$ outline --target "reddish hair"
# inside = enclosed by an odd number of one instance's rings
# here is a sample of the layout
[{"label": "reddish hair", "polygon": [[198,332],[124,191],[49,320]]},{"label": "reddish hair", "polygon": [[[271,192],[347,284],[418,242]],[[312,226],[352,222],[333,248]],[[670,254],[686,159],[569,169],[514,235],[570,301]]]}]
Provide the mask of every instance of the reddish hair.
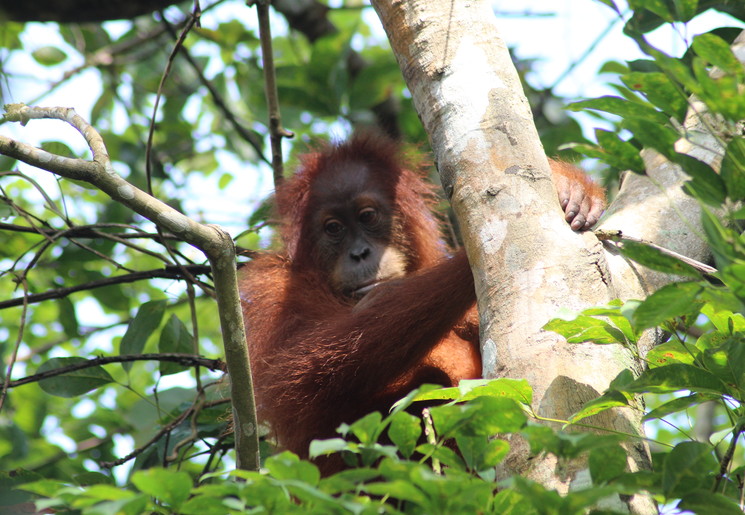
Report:
[{"label": "reddish hair", "polygon": [[441,259],[445,249],[439,223],[431,213],[436,200],[433,187],[424,180],[424,166],[415,164],[412,158],[403,154],[398,144],[380,134],[364,132],[356,134],[346,142],[324,143],[314,151],[301,156],[298,172],[278,188],[276,195],[278,211],[283,222],[283,236],[288,253],[293,262],[309,262],[309,252],[313,244],[309,225],[310,213],[317,207],[310,205],[310,187],[323,174],[339,165],[352,162],[368,164],[378,180],[390,193],[392,202],[397,208],[396,216],[407,239],[406,244],[410,251],[410,262],[414,268],[407,272],[431,266]]}]

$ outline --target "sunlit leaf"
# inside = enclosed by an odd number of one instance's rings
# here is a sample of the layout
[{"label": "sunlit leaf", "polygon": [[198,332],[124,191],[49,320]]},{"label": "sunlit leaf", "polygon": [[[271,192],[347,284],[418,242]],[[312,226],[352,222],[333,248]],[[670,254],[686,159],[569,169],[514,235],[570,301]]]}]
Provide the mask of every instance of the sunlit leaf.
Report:
[{"label": "sunlit leaf", "polygon": [[[42,380],[38,383],[44,391],[49,394],[62,397],[76,397],[114,381],[108,372],[100,366],[91,366]],[[89,362],[86,358],[74,357],[66,357],[64,358],[53,358],[45,362],[36,370],[39,373]]]},{"label": "sunlit leaf", "polygon": [[[167,301],[163,300],[156,300],[147,302],[141,305],[135,317],[130,323],[120,343],[120,354],[140,354],[143,350],[147,341],[150,336],[160,324],[166,307]],[[131,362],[121,364],[125,370],[130,370],[132,366]]]}]

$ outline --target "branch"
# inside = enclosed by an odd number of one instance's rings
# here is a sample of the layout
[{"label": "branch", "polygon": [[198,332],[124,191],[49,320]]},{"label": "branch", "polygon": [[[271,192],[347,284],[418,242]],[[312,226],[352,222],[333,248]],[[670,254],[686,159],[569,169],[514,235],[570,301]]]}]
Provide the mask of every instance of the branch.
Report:
[{"label": "branch", "polygon": [[197,367],[202,366],[212,370],[226,371],[225,363],[219,359],[210,359],[195,355],[171,353],[151,353],[146,354],[111,356],[102,356],[71,365],[66,366],[31,375],[20,379],[8,382],[8,388],[12,388],[31,383],[85,369],[107,364],[140,361],[151,361],[172,362],[187,366]]},{"label": "branch", "polygon": [[[214,104],[233,128],[237,134],[253,148],[260,160],[270,165],[271,163],[264,154],[262,147],[262,141],[258,136],[246,129],[233,112],[227,105],[213,83],[206,78],[202,69],[185,47],[181,46],[181,55],[185,58],[196,74],[200,82],[209,92]],[[166,28],[172,36],[177,39],[178,36],[173,27],[164,16],[163,21]]]},{"label": "branch", "polygon": [[[32,304],[51,299],[57,299],[66,297],[73,293],[119,284],[125,284],[147,279],[162,278],[181,280],[186,278],[178,266],[171,265],[161,269],[157,269],[136,272],[89,282],[74,286],[59,288],[36,294],[32,294],[0,302],[0,309],[15,307],[25,303]],[[189,273],[198,275],[210,273],[211,267],[203,265],[184,265]]]},{"label": "branch", "polygon": [[71,108],[48,108],[32,107],[21,104],[6,105],[6,120],[21,122],[24,126],[31,119],[51,118],[66,121],[84,136],[93,153],[93,161],[63,158],[0,135],[0,153],[61,176],[87,182],[157,225],[160,230],[168,231],[204,252],[208,258],[213,272],[226,360],[231,380],[231,393],[235,431],[237,466],[242,469],[259,470],[258,431],[251,373],[238,291],[234,244],[229,234],[217,226],[200,224],[129,183],[117,174],[113,167],[103,140],[98,132]]},{"label": "branch", "polygon": [[121,239],[151,239],[159,242],[162,238],[174,240],[178,239],[174,234],[168,234],[160,235],[156,233],[151,233],[140,231],[135,227],[127,224],[103,223],[72,227],[68,229],[40,228],[0,222],[0,230],[5,230],[15,232],[29,233],[54,238],[63,232],[65,237],[72,238],[100,238],[103,233],[97,229],[110,228],[132,229],[136,232],[124,232],[109,234]]},{"label": "branch", "polygon": [[691,266],[703,274],[714,274],[718,272],[716,268],[668,249],[646,240],[630,236],[624,235],[621,230],[609,230],[599,229],[592,232],[601,241],[610,241],[623,244],[624,241],[639,243],[648,246],[657,250],[661,253],[679,260]]},{"label": "branch", "polygon": [[265,91],[269,113],[270,140],[271,144],[273,176],[275,189],[281,184],[284,178],[283,171],[282,144],[282,138],[293,138],[293,133],[282,128],[278,96],[271,38],[271,32],[269,18],[269,0],[255,0],[259,24],[259,28],[265,83]]},{"label": "branch", "polygon": [[[111,462],[100,462],[99,465],[105,468],[111,468],[125,463],[138,456],[167,433],[173,430],[196,410],[196,406],[192,404],[192,406],[156,433],[156,435],[143,445],[138,448],[134,449],[131,453],[124,457]],[[214,401],[202,404],[206,407],[212,407],[227,402],[228,402],[227,398],[222,400]]]}]

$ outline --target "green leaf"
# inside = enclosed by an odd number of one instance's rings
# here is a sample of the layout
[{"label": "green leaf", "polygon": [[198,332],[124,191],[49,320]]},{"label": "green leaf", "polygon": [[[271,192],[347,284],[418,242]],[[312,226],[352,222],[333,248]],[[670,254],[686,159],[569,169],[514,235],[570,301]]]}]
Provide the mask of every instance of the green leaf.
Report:
[{"label": "green leaf", "polygon": [[[160,324],[168,301],[161,300],[147,302],[141,305],[135,317],[130,323],[120,343],[120,354],[124,355],[133,354],[141,354],[147,341],[150,336]],[[131,368],[133,363],[122,363],[123,368],[128,372]]]},{"label": "green leaf", "polygon": [[656,124],[659,132],[659,127],[668,124],[668,120],[666,115],[656,110],[648,104],[640,102],[632,102],[619,97],[607,96],[572,103],[567,108],[573,111],[579,111],[585,109],[590,109],[602,111],[617,115],[625,120],[633,118]]},{"label": "green leaf", "polygon": [[663,465],[662,488],[668,498],[680,497],[702,488],[707,488],[710,483],[708,475],[716,473],[718,468],[717,461],[713,454],[712,446],[703,443],[689,441],[678,444],[666,457]]},{"label": "green leaf", "polygon": [[457,430],[468,436],[484,435],[489,436],[496,434],[513,432],[518,430],[526,423],[526,417],[522,410],[516,402],[510,399],[494,397],[478,397],[465,404],[437,406],[430,409],[438,436],[453,436]]},{"label": "green leaf", "polygon": [[[75,397],[114,381],[108,372],[100,366],[94,366],[42,380],[38,383],[42,389],[49,394],[62,397]],[[37,374],[48,371],[88,362],[85,358],[75,357],[65,357],[63,358],[53,358],[45,362],[37,370]]]},{"label": "green leaf", "polygon": [[532,403],[532,389],[526,380],[518,379],[501,378],[495,379],[461,380],[458,387],[427,389],[421,389],[412,400],[417,401],[449,400],[464,401],[473,399],[482,396],[488,396],[510,398],[518,402],[529,405]]},{"label": "green leaf", "polygon": [[667,393],[684,390],[688,390],[719,395],[729,393],[727,387],[716,376],[709,372],[691,365],[681,364],[673,364],[666,366],[645,370],[639,378],[626,388],[626,391],[644,393]]},{"label": "green leaf", "polygon": [[728,143],[721,167],[721,176],[726,186],[727,193],[729,198],[734,201],[740,201],[745,199],[745,138],[740,137],[733,139]]},{"label": "green leaf", "polygon": [[711,323],[715,326],[717,330],[728,335],[734,332],[745,332],[745,317],[739,313],[734,313],[729,310],[718,310],[708,303],[702,307],[701,313],[705,315]]},{"label": "green leaf", "polygon": [[597,344],[628,343],[623,332],[614,326],[607,322],[598,318],[583,315],[579,315],[573,320],[553,319],[546,324],[543,329],[556,332],[566,338],[568,343],[580,343],[590,341]]},{"label": "green leaf", "polygon": [[721,494],[712,492],[704,489],[699,489],[695,491],[683,494],[680,502],[677,507],[685,513],[728,515],[742,515],[742,511],[737,503],[731,499]]},{"label": "green leaf", "polygon": [[[537,511],[529,498],[518,492],[512,489],[506,488],[500,490],[494,497],[492,503],[493,513],[504,515],[537,515],[541,512]],[[600,0],[601,2],[606,3],[606,0]]]},{"label": "green leaf", "polygon": [[744,398],[745,386],[745,333],[737,333],[726,339],[720,346],[705,349],[702,356],[703,366],[725,383],[739,390],[740,393],[734,395],[739,399]]},{"label": "green leaf", "polygon": [[626,471],[627,461],[627,455],[625,449],[620,446],[608,446],[596,448],[591,450],[589,456],[589,467],[592,480],[594,485],[601,485],[609,482],[622,474]]},{"label": "green leaf", "polygon": [[192,486],[192,481],[190,477],[186,472],[167,469],[155,468],[137,471],[132,476],[131,481],[140,491],[149,495],[165,503],[176,511],[181,504],[188,499]]},{"label": "green leaf", "polygon": [[[194,344],[193,337],[180,319],[173,313],[161,331],[159,343],[159,352],[164,353],[172,353],[189,354],[194,352]],[[161,361],[159,366],[161,375],[165,376],[171,374],[178,373],[189,368],[177,363]]]},{"label": "green leaf", "polygon": [[726,200],[727,192],[724,181],[709,165],[690,156],[678,153],[674,153],[666,156],[672,161],[680,165],[683,171],[693,179],[686,183],[684,188],[686,192],[699,199],[715,207],[720,207]]},{"label": "green leaf", "polygon": [[678,120],[683,120],[685,116],[688,106],[687,100],[682,92],[672,82],[665,74],[658,72],[632,72],[622,76],[621,79],[628,88],[634,90],[642,92],[653,105],[659,108],[668,115]]},{"label": "green leaf", "polygon": [[620,170],[630,170],[639,173],[643,173],[645,169],[644,163],[639,153],[639,149],[629,142],[621,139],[615,131],[608,131],[601,129],[595,129],[595,135],[598,142],[607,154],[603,156],[603,161]]},{"label": "green leaf", "polygon": [[59,320],[63,327],[65,334],[70,338],[77,338],[79,335],[79,326],[76,314],[75,307],[69,297],[63,297],[57,301]]},{"label": "green leaf", "polygon": [[745,71],[742,65],[732,51],[729,44],[721,38],[711,33],[706,33],[695,36],[692,43],[692,47],[696,54],[704,59],[709,63],[730,74],[741,76],[745,75]]},{"label": "green leaf", "polygon": [[265,466],[271,475],[277,479],[286,480],[297,480],[313,486],[317,485],[320,480],[320,473],[317,467],[313,464],[307,461],[302,460],[296,455],[287,451],[266,458]]},{"label": "green leaf", "polygon": [[67,59],[67,55],[59,48],[52,46],[44,46],[33,51],[31,55],[38,63],[44,66],[50,67],[61,63]]},{"label": "green leaf", "polygon": [[400,411],[392,415],[388,433],[391,440],[398,448],[402,455],[407,458],[411,456],[418,442],[422,432],[421,422],[419,418],[404,411]]},{"label": "green leaf", "polygon": [[693,406],[718,398],[716,396],[698,393],[695,393],[690,395],[674,399],[659,406],[645,415],[643,419],[644,421],[656,419],[661,419],[671,414],[686,410]]},{"label": "green leaf", "polygon": [[330,438],[332,439],[316,440],[312,441],[309,447],[309,457],[314,458],[321,456],[333,454],[341,451],[350,449],[350,447],[356,447],[356,444],[352,444],[341,438]]},{"label": "green leaf", "polygon": [[632,320],[634,327],[638,330],[659,326],[665,321],[689,312],[692,304],[696,302],[699,295],[704,289],[698,282],[684,282],[682,283],[672,283],[661,288],[644,300],[633,313]]},{"label": "green leaf", "polygon": [[662,0],[629,0],[629,5],[634,11],[649,10],[667,22],[671,22],[675,20],[666,2]]},{"label": "green leaf", "polygon": [[649,268],[660,272],[687,277],[697,278],[701,278],[701,273],[692,266],[682,261],[677,258],[664,253],[659,249],[642,242],[623,240],[619,250],[625,256]]},{"label": "green leaf", "polygon": [[697,350],[677,340],[671,340],[651,349],[648,353],[646,358],[651,368],[668,365],[672,363],[677,363],[692,364],[694,361],[694,356]]},{"label": "green leaf", "polygon": [[396,480],[392,481],[387,481],[372,483],[361,485],[362,490],[372,495],[379,496],[388,496],[412,503],[419,506],[427,506],[429,503],[427,498],[416,486],[409,481],[401,480]]},{"label": "green leaf", "polygon": [[348,426],[347,432],[351,431],[358,440],[363,444],[371,444],[376,442],[384,427],[382,420],[382,415],[378,412],[373,412],[356,421],[352,424]]},{"label": "green leaf", "polygon": [[474,436],[456,435],[456,442],[460,453],[467,465],[471,470],[479,472],[496,466],[505,458],[509,451],[510,447],[506,441],[497,439],[492,439],[487,436]]},{"label": "green leaf", "polygon": [[624,394],[616,390],[610,390],[599,397],[588,402],[577,412],[569,418],[569,422],[575,423],[587,417],[592,416],[612,408],[628,406],[628,400]]}]

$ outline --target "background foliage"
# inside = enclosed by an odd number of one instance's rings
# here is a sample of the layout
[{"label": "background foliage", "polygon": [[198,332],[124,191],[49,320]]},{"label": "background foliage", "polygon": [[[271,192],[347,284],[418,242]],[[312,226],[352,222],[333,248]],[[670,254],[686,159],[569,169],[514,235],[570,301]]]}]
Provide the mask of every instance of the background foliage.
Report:
[{"label": "background foliage", "polygon": [[[648,420],[664,420],[653,432],[654,472],[628,473],[621,441],[640,442],[631,435],[588,434],[540,425],[530,409],[530,386],[519,381],[475,382],[445,392],[426,389],[410,396],[390,414],[373,414],[341,430],[346,438],[314,444],[313,453],[343,452],[361,467],[321,480],[315,467],[285,452],[265,459],[266,473],[232,472],[228,406],[218,362],[196,359],[222,355],[209,279],[201,256],[94,190],[23,170],[0,155],[0,300],[0,347],[5,385],[0,422],[0,503],[10,505],[41,498],[38,505],[91,513],[237,513],[257,507],[270,512],[400,512],[579,513],[611,494],[649,491],[660,500],[696,512],[740,513],[745,462],[739,440],[743,429],[745,252],[737,225],[743,214],[734,207],[745,197],[744,72],[727,47],[736,32],[724,28],[692,39],[690,50],[677,60],[648,45],[643,34],[663,23],[675,23],[680,30],[701,11],[713,7],[745,21],[745,9],[735,2],[637,2],[625,28],[648,57],[631,63],[609,62],[603,70],[617,74],[617,95],[573,104],[572,109],[592,109],[612,129],[596,130],[594,142],[586,141],[574,119],[547,115],[553,92],[526,87],[548,155],[556,154],[561,143],[580,143],[561,152],[570,159],[580,152],[603,162],[610,181],[622,170],[642,171],[638,150],[653,147],[692,175],[687,189],[704,204],[706,233],[720,273],[709,279],[643,247],[625,250],[642,263],[687,277],[640,302],[620,303],[586,312],[571,322],[555,320],[548,327],[572,340],[633,346],[642,329],[664,327],[672,337],[648,356],[650,368],[639,377],[621,373],[607,393],[571,418],[572,424],[611,407],[635,403],[635,394],[648,393]],[[252,21],[221,15],[191,32],[177,56],[170,53],[188,14],[176,9],[115,24],[72,24],[55,27],[65,44],[27,50],[19,37],[34,27],[8,22],[1,33],[4,81],[23,81],[21,70],[6,65],[22,58],[66,71],[65,78],[94,71],[103,83],[89,118],[101,132],[122,176],[199,219],[206,207],[193,199],[195,185],[222,191],[247,185],[262,190],[251,169],[266,162],[267,121],[258,34]],[[278,16],[274,41],[283,124],[297,134],[293,151],[314,138],[361,125],[379,125],[413,146],[426,149],[426,140],[387,44],[374,37],[362,9],[352,5],[328,11],[325,33],[289,29]],[[563,498],[525,479],[514,477],[496,489],[493,467],[506,456],[508,442],[486,438],[493,433],[520,433],[536,452],[550,452],[562,459],[588,457],[593,485]],[[692,93],[723,120],[726,153],[721,174],[673,150]],[[223,214],[247,229],[236,239],[247,250],[272,245],[267,211],[257,194],[253,211]],[[145,355],[148,359],[90,366],[65,375],[21,384],[9,381],[97,358]],[[417,399],[457,399],[432,409],[423,422],[404,409]],[[173,64],[153,126],[149,178],[146,157],[156,92],[170,60]],[[64,155],[79,155],[50,132],[42,148]],[[434,427],[434,437],[421,445],[422,424]],[[167,352],[190,356],[175,362],[163,361]],[[453,438],[460,455],[441,442]],[[713,65],[723,70],[718,78],[708,76]],[[518,67],[527,76],[532,63],[521,62]],[[37,131],[38,120],[24,130]],[[213,7],[203,6],[205,20]]]}]

